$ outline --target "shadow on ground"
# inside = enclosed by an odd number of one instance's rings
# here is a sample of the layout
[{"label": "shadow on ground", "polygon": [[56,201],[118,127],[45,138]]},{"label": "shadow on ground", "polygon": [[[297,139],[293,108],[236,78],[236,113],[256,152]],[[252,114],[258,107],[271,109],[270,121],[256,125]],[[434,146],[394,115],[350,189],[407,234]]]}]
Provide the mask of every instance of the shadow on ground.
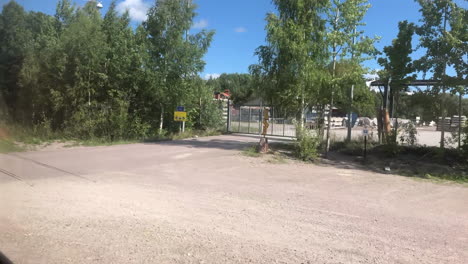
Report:
[{"label": "shadow on ground", "polygon": [[[242,150],[258,143],[261,138],[257,135],[236,134],[234,135],[225,135],[226,139],[212,138],[214,139],[204,138],[195,138],[180,140],[168,141],[164,141],[146,142],[143,144],[154,144],[176,146],[186,146],[194,148],[214,148],[226,150]],[[291,139],[273,138],[269,138],[269,142],[283,142],[285,143],[292,142]],[[238,140],[232,139],[228,139],[229,137],[234,138],[239,138]]]},{"label": "shadow on ground", "polygon": [[[155,144],[171,146],[185,146],[191,148],[203,148],[242,151],[249,147],[254,146],[258,144],[259,136],[257,135],[236,134],[231,136],[227,135],[226,139],[218,138],[209,139],[207,138],[196,138],[190,139],[169,141],[149,142],[143,143],[151,145]],[[332,167],[343,169],[355,169],[372,172],[387,174],[382,168],[373,167],[366,164],[361,160],[356,160],[356,157],[351,157],[335,153],[331,153],[327,158],[322,158],[317,162],[313,164],[317,166]],[[292,147],[291,143],[294,142],[290,139],[274,138],[269,138],[270,144],[270,149],[274,151],[278,151],[286,155],[291,159],[296,159],[292,153]],[[240,138],[237,140],[230,138]]]},{"label": "shadow on ground", "polygon": [[12,264],[14,263],[10,260],[0,251],[0,264]]},{"label": "shadow on ground", "polygon": [[246,142],[234,140],[228,140],[214,139],[208,140],[188,139],[183,140],[168,141],[149,143],[147,142],[143,144],[149,145],[156,144],[170,146],[187,146],[193,148],[211,148],[227,150],[242,150],[256,143],[254,141]]}]

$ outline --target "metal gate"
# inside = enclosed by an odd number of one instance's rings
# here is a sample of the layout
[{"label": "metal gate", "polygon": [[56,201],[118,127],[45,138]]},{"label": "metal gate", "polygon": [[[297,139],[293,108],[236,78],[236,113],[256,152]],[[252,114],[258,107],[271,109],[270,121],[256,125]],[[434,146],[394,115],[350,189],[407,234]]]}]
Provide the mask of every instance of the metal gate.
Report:
[{"label": "metal gate", "polygon": [[289,118],[280,116],[275,112],[275,108],[271,107],[249,106],[234,106],[230,105],[228,108],[227,127],[228,131],[233,133],[260,134],[262,130],[262,114],[264,109],[267,108],[270,110],[269,119],[269,127],[267,131],[267,135],[275,136],[294,137],[296,136],[296,130],[293,122],[294,118]]}]

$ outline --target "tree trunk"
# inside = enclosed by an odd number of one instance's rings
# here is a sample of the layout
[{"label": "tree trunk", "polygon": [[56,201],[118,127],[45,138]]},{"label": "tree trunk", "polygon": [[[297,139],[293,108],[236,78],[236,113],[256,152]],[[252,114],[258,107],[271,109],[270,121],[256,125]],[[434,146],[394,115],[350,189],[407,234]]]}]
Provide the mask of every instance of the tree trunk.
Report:
[{"label": "tree trunk", "polygon": [[159,135],[162,135],[163,130],[164,114],[164,106],[161,105],[160,121],[159,128]]},{"label": "tree trunk", "polygon": [[[351,141],[352,131],[351,132],[352,126],[352,109],[354,93],[354,83],[351,87],[349,102],[349,107],[350,107],[349,111],[348,128],[347,137],[347,141],[349,142]],[[354,57],[354,46],[356,43],[356,36],[355,38],[356,31],[356,27],[355,25],[353,32],[353,44],[351,52],[351,58],[353,61]]]},{"label": "tree trunk", "polygon": [[443,87],[442,97],[440,101],[441,105],[441,119],[439,122],[439,123],[441,126],[441,135],[440,148],[444,148],[445,146],[445,116],[446,118],[444,104],[445,99],[444,94],[445,96],[445,87]]},{"label": "tree trunk", "polygon": [[[334,83],[332,83],[331,90],[330,108],[329,109],[327,130],[326,139],[326,153],[328,154],[330,147],[330,137],[331,121],[334,102]],[[333,62],[332,77],[332,81],[334,82],[336,71],[336,63],[337,51],[336,53],[337,45],[335,41],[333,44]],[[334,27],[334,30],[337,30],[337,25],[339,20],[340,12],[339,8],[338,7],[335,15],[335,19],[333,27]]]},{"label": "tree trunk", "polygon": [[331,99],[328,116],[326,139],[326,153],[328,153],[330,148],[330,136],[331,122],[333,107],[333,90],[332,92]]},{"label": "tree trunk", "polygon": [[383,119],[382,115],[383,111],[383,107],[381,105],[381,107],[377,109],[377,118],[378,134],[379,144],[382,144],[383,140],[383,122],[382,124]]},{"label": "tree trunk", "polygon": [[325,132],[324,124],[325,124],[324,120],[325,114],[325,106],[317,106],[317,129],[319,134],[319,138],[320,142],[322,142],[324,138],[325,134],[324,132]]},{"label": "tree trunk", "polygon": [[200,96],[199,101],[199,120],[200,130],[202,127],[202,99]]},{"label": "tree trunk", "polygon": [[[397,111],[398,113],[398,107],[397,103],[399,99],[399,93],[393,95],[392,112],[392,116],[395,117],[395,125],[394,129],[395,137],[395,142],[393,143],[397,143],[398,142],[397,137],[398,139],[398,130],[399,126],[398,121],[398,116]],[[396,97],[396,101],[395,99]]]},{"label": "tree trunk", "polygon": [[304,92],[302,92],[301,107],[301,119],[300,124],[301,128],[304,128],[305,110],[305,105]]},{"label": "tree trunk", "polygon": [[349,107],[350,107],[348,115],[348,124],[347,137],[347,141],[349,142],[351,141],[352,131],[352,105],[354,94],[354,83],[351,87],[350,98],[350,103]]},{"label": "tree trunk", "polygon": [[[442,90],[443,88],[441,104],[442,120],[441,135],[440,148],[444,148],[445,146],[445,110],[444,106],[445,96],[444,97],[446,88],[444,84],[444,80],[446,73],[446,67],[447,61],[446,63],[446,58],[444,55],[443,60],[444,58],[444,64],[442,82]],[[445,6],[444,13],[444,22],[443,28],[444,26],[443,33],[444,37],[446,36],[447,18],[448,7],[448,3],[447,1]]]},{"label": "tree trunk", "polygon": [[461,117],[462,113],[462,93],[460,90],[459,97],[459,105],[458,114],[459,118],[458,137],[458,149],[461,149],[461,145],[462,129]]},{"label": "tree trunk", "polygon": [[386,86],[384,86],[383,102],[382,107],[383,108],[381,113],[382,123],[382,141],[388,143],[388,135],[390,131],[389,114],[388,108],[389,102],[389,97],[391,88],[390,83],[391,85],[391,79],[390,77]]}]

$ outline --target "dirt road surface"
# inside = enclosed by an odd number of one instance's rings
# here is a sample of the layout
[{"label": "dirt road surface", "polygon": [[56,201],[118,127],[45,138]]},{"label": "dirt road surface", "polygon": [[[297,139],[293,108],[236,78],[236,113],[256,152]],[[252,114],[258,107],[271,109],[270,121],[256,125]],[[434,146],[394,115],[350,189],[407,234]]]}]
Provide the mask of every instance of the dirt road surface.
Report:
[{"label": "dirt road surface", "polygon": [[342,165],[324,166],[290,162],[283,164],[268,163],[265,159],[244,157],[239,151],[256,139],[238,136],[221,136],[208,138],[150,144],[139,144],[102,147],[83,147],[68,149],[0,155],[0,251],[14,263],[468,263],[468,187],[456,184],[444,184],[358,170]]}]

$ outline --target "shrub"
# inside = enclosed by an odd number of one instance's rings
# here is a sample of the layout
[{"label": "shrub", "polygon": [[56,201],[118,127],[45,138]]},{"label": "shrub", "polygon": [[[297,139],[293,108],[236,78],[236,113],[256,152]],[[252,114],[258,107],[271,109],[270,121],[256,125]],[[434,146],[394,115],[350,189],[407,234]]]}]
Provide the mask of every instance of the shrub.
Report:
[{"label": "shrub", "polygon": [[415,125],[411,122],[405,124],[403,124],[401,128],[402,133],[400,136],[400,141],[403,145],[405,143],[412,146],[416,144],[417,142],[417,130]]},{"label": "shrub", "polygon": [[223,119],[223,114],[221,106],[219,102],[215,101],[210,101],[204,105],[200,111],[201,111],[201,119],[199,124],[198,125],[200,129],[209,130],[221,130],[226,122]]},{"label": "shrub", "polygon": [[468,159],[468,126],[463,129],[462,138],[462,143],[461,148],[463,152],[466,159]]},{"label": "shrub", "polygon": [[297,125],[296,128],[296,133],[295,152],[296,156],[301,159],[305,161],[314,160],[318,155],[318,149],[320,144],[320,140],[318,139],[316,131],[307,129]]}]

